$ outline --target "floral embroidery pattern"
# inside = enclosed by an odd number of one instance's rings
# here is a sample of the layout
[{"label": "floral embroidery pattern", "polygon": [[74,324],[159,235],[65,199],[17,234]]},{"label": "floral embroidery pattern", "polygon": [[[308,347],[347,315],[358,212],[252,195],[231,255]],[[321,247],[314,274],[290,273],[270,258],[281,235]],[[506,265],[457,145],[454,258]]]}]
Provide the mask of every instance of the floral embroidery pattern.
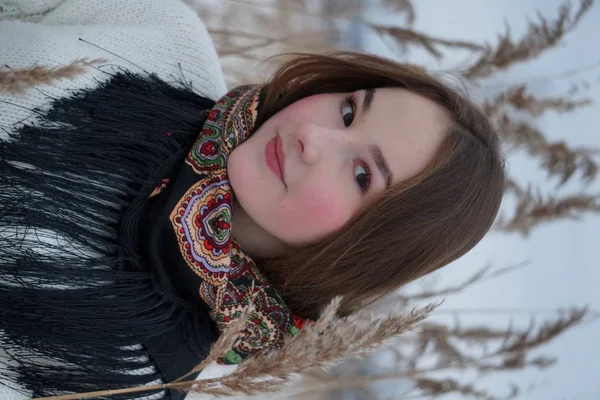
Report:
[{"label": "floral embroidery pattern", "polygon": [[200,181],[190,189],[173,210],[170,216],[178,241],[180,251],[188,265],[199,277],[213,285],[221,285],[226,282],[231,262],[229,255],[231,237],[230,233],[231,219],[231,191],[225,173],[221,173],[209,179]]},{"label": "floral embroidery pattern", "polygon": [[219,362],[226,364],[235,364],[258,351],[276,349],[282,345],[286,337],[296,335],[303,323],[302,319],[292,314],[277,291],[272,287],[253,261],[243,251],[231,236],[231,213],[233,192],[227,177],[226,165],[227,159],[232,150],[246,139],[252,131],[257,117],[261,87],[242,86],[233,90],[217,102],[209,114],[199,137],[186,157],[185,162],[198,175],[198,179],[181,197],[169,217],[176,236],[180,252],[187,265],[200,279],[198,283],[198,295],[210,308],[210,313],[221,332],[238,318],[252,302],[256,306],[247,319],[245,328],[234,346]]},{"label": "floral embroidery pattern", "polygon": [[[252,132],[257,114],[259,90],[254,87],[247,85],[235,88],[217,102],[209,114],[198,138],[186,158],[186,162],[198,174],[226,168],[227,157],[236,146],[242,142]],[[250,92],[256,97],[248,102]]]}]

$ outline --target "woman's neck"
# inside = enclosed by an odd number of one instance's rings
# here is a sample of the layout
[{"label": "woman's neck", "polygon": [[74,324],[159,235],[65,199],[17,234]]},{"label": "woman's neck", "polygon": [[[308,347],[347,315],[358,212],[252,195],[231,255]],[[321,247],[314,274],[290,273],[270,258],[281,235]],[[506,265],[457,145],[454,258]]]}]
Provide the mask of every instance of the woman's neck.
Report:
[{"label": "woman's neck", "polygon": [[236,242],[252,257],[268,258],[278,256],[284,254],[288,248],[285,244],[258,225],[246,212],[234,197],[232,204],[232,234]]}]

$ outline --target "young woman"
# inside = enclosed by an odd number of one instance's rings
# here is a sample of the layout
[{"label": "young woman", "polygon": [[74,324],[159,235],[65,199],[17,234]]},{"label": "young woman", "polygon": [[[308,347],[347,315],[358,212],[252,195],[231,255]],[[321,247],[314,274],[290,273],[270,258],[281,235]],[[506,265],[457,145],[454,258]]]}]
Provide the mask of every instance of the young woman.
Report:
[{"label": "young woman", "polygon": [[[346,312],[442,267],[466,253],[487,233],[497,213],[503,192],[504,172],[497,136],[480,110],[455,90],[418,68],[363,54],[299,55],[283,64],[269,82],[226,90],[216,53],[200,20],[187,6],[174,0],[134,2],[77,0],[31,1],[4,4],[0,18],[0,49],[6,69],[0,70],[0,120],[4,137],[0,144],[0,379],[0,397],[7,399],[132,386],[177,379],[201,361],[219,334],[253,304],[242,336],[221,362],[238,363],[255,352],[276,349],[335,296],[342,295]],[[183,393],[160,392],[162,398],[182,399]],[[55,69],[44,73],[32,68],[36,64]],[[41,76],[48,83],[27,85]]]}]

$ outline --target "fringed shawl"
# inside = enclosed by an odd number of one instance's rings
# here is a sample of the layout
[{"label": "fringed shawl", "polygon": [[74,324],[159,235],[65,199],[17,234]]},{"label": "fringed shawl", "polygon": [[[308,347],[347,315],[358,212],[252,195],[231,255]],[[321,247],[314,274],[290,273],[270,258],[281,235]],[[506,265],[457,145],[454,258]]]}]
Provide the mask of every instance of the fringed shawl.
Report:
[{"label": "fringed shawl", "polygon": [[[278,348],[288,336],[294,335],[304,322],[291,314],[277,292],[231,235],[231,209],[233,194],[227,178],[227,159],[232,150],[253,133],[263,94],[261,87],[245,86],[234,89],[216,103],[193,92],[189,87],[168,84],[155,76],[143,76],[120,72],[94,89],[78,91],[68,98],[54,99],[47,112],[38,112],[37,122],[14,128],[9,141],[0,143],[0,348],[8,354],[0,359],[7,367],[0,375],[38,396],[43,396],[141,385],[157,381],[169,381],[183,376],[204,358],[219,334],[253,302],[255,306],[238,341],[220,362],[237,363],[255,352]],[[167,398],[183,398],[182,393],[167,393]]]}]

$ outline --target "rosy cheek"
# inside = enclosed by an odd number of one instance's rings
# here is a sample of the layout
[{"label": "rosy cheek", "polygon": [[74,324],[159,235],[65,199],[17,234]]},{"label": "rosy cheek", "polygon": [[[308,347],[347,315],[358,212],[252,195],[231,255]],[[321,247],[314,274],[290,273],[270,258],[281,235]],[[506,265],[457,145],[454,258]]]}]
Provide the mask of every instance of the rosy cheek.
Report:
[{"label": "rosy cheek", "polygon": [[336,231],[343,227],[346,222],[352,217],[353,210],[349,205],[340,198],[329,193],[312,193],[307,195],[303,195],[295,197],[289,213],[288,226],[290,237],[298,241],[311,241],[327,235]]}]

